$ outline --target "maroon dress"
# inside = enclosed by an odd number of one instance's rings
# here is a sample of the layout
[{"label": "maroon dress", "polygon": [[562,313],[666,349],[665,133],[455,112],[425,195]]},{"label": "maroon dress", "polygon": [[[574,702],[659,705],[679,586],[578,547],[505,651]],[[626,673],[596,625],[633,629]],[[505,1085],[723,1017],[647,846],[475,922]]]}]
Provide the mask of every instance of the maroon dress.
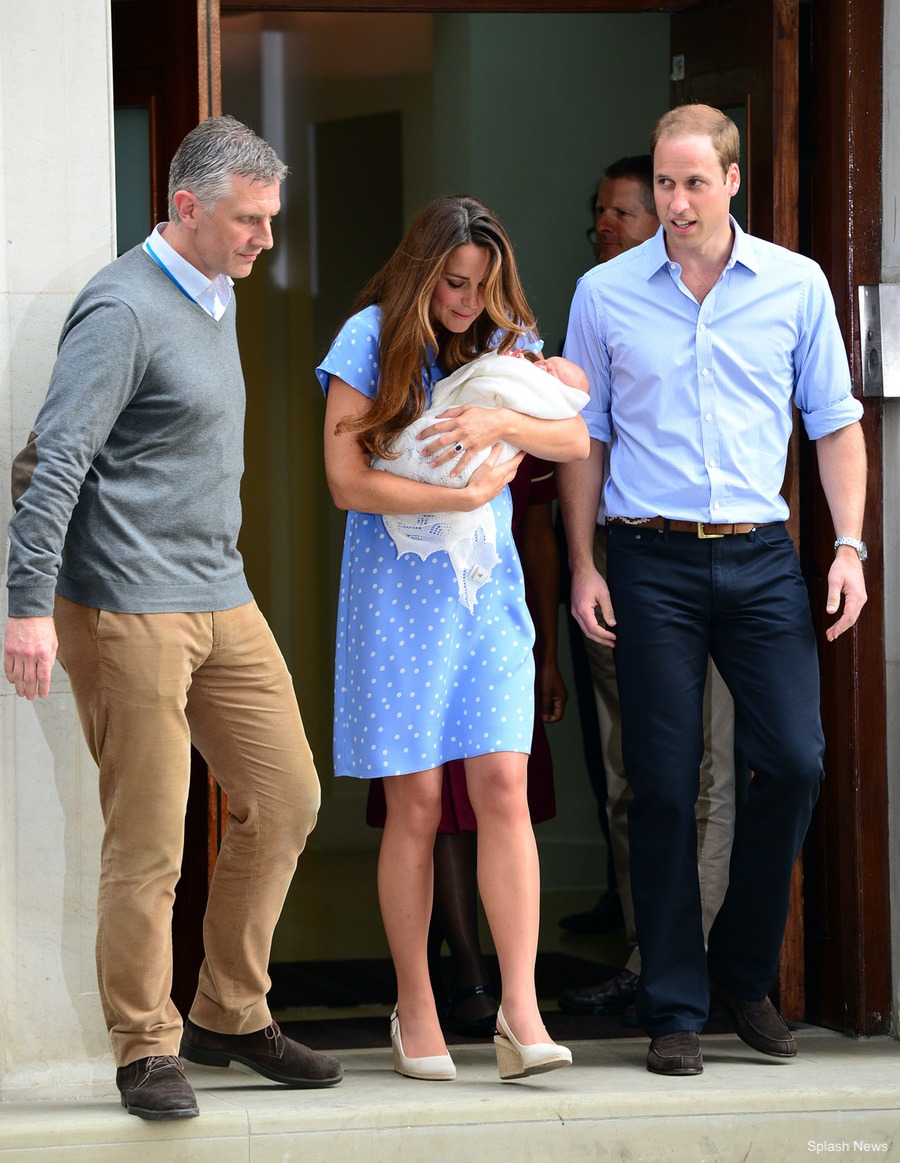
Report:
[{"label": "maroon dress", "polygon": [[[527,771],[527,795],[532,824],[538,824],[556,815],[556,809],[551,752],[540,713],[540,674],[536,667],[535,719],[533,736]],[[552,464],[527,454],[510,485],[513,507],[511,524],[513,536],[518,546],[520,525],[528,505],[551,502],[556,496],[554,472]],[[442,788],[442,814],[437,833],[446,834],[477,830],[476,818],[467,792],[464,761],[455,760],[445,764]],[[383,828],[386,818],[386,805],[382,778],[370,779],[367,809],[367,824]],[[527,572],[525,578],[525,597],[538,635],[537,609]],[[539,637],[535,647],[536,661],[542,654]]]}]

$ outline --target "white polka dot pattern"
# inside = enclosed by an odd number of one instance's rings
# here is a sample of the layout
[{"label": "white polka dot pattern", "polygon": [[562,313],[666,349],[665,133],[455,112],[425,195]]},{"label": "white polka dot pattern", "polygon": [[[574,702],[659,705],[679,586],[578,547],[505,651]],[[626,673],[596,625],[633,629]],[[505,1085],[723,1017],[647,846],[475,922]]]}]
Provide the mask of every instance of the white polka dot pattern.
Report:
[{"label": "white polka dot pattern", "polygon": [[[459,600],[456,579],[446,552],[435,553],[424,561],[409,553],[398,557],[380,516],[350,511],[347,518],[339,600],[336,647],[334,757],[336,774],[364,778],[407,773],[439,766],[450,760],[499,751],[530,751],[534,712],[533,626],[525,603],[521,566],[510,534],[511,504],[508,490],[491,503],[497,523],[499,562],[471,614]],[[377,384],[377,308],[370,308],[347,321],[317,373],[325,389],[332,373],[371,397]],[[356,347],[367,353],[361,361],[355,357]],[[440,379],[440,370],[431,368],[433,381]]]}]

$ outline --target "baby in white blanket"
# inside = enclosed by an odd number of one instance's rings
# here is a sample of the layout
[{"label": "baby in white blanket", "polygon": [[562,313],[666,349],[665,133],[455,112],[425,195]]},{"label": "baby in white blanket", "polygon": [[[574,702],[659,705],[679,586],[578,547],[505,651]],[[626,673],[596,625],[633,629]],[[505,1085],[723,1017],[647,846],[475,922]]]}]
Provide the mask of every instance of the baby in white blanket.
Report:
[{"label": "baby in white blanket", "polygon": [[[466,453],[461,449],[455,459],[433,468],[418,435],[449,408],[462,406],[505,407],[541,419],[565,420],[576,415],[588,401],[587,389],[574,384],[584,382],[583,373],[568,361],[555,359],[546,363],[547,371],[523,358],[488,352],[438,382],[433,391],[431,406],[396,437],[391,450],[399,455],[394,459],[372,458],[372,467],[422,482],[458,488],[464,487],[475,470],[488,458],[491,448],[482,449],[456,477],[450,474]],[[458,584],[460,601],[472,612],[479,588],[487,581],[499,558],[496,552],[496,523],[489,503],[471,512],[449,512],[383,516],[384,523],[396,547],[398,556],[409,551],[424,559],[436,551],[448,551]],[[497,463],[513,458],[519,450],[504,442]]]}]

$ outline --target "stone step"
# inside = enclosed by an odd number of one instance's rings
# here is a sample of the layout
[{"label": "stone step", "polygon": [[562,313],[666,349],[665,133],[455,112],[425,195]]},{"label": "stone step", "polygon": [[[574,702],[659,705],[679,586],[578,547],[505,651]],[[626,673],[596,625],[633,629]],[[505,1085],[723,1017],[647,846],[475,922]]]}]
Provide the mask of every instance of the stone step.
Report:
[{"label": "stone step", "polygon": [[809,1159],[900,1159],[900,1044],[888,1038],[855,1041],[827,1031],[805,1028],[799,1032],[800,1054],[790,1062],[758,1056],[732,1035],[711,1035],[703,1039],[705,1070],[702,1076],[669,1079],[649,1074],[644,1068],[646,1040],[572,1043],[575,1066],[527,1080],[500,1084],[490,1044],[453,1047],[459,1075],[454,1083],[428,1083],[400,1078],[392,1072],[389,1048],[342,1053],[346,1076],[341,1086],[327,1090],[293,1091],[272,1086],[240,1068],[221,1071],[187,1065],[203,1112],[198,1119],[154,1123],[127,1116],[107,1083],[102,1094],[61,1102],[6,1102],[0,1105],[0,1163],[179,1163],[183,1160],[223,1163],[357,1163],[501,1163],[538,1160],[700,1163],[788,1163]]}]

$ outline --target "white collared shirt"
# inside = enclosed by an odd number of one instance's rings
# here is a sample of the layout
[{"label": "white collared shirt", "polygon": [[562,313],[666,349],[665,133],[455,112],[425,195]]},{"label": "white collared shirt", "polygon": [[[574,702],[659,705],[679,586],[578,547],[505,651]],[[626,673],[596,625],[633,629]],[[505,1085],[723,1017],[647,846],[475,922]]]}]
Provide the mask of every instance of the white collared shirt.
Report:
[{"label": "white collared shirt", "polygon": [[160,263],[185,294],[196,301],[201,308],[218,321],[224,314],[231,298],[233,281],[230,277],[220,274],[212,281],[180,255],[165,239],[163,232],[168,223],[160,223],[144,241],[143,249]]}]

